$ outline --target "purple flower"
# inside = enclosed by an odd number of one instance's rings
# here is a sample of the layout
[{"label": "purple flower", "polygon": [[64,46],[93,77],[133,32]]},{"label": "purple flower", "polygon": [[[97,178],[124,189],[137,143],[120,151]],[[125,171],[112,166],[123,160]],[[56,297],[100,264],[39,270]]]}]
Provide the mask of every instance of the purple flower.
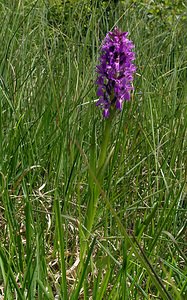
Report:
[{"label": "purple flower", "polygon": [[102,45],[101,50],[100,63],[97,67],[97,71],[98,75],[96,82],[98,86],[97,94],[99,98],[96,104],[98,106],[102,109],[104,118],[108,118],[110,115],[110,111],[115,108],[122,111],[123,102],[130,100],[130,91],[133,89],[132,84],[133,78],[133,74],[136,70],[135,66],[132,62],[135,58],[135,54],[132,50],[134,47],[133,43],[127,38],[128,32],[122,32],[116,27],[113,31],[108,33],[105,38]]}]

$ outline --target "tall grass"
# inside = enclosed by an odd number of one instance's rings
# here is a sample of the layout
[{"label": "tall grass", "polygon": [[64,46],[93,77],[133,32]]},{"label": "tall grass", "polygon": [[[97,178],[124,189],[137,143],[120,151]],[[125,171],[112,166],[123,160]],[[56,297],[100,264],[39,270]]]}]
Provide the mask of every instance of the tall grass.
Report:
[{"label": "tall grass", "polygon": [[[0,6],[1,11],[0,88],[0,266],[0,298],[7,299],[129,299],[187,299],[186,207],[186,182],[187,82],[187,50],[185,26],[179,20],[170,28],[165,28],[156,19],[149,20],[145,11],[131,5],[120,4],[116,6],[110,1],[101,7],[99,1],[92,1],[90,10],[87,1],[75,1],[71,7],[67,1],[56,7],[46,1],[1,1]],[[130,37],[136,46],[136,58],[137,72],[134,84],[135,91],[130,102],[125,103],[123,112],[116,117],[112,130],[111,143],[108,150],[110,158],[103,183],[100,187],[94,172],[94,165],[99,155],[105,121],[96,107],[95,67],[97,63],[101,42],[105,35],[116,23],[124,31],[130,31]],[[89,183],[91,179],[100,191],[100,197],[93,228],[88,241],[84,240],[86,206],[90,198]],[[80,257],[80,249],[85,241],[87,245],[86,257]]]}]

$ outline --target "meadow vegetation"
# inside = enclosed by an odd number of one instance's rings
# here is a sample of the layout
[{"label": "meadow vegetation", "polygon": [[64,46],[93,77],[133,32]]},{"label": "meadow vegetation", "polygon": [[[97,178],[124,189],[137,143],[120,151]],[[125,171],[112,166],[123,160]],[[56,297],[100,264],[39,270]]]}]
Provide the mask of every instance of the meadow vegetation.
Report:
[{"label": "meadow vegetation", "polygon": [[[10,300],[75,299],[124,299],[131,300],[152,299],[187,300],[187,242],[186,238],[187,210],[187,57],[186,5],[181,1],[176,1],[179,6],[172,6],[172,18],[167,18],[170,14],[161,6],[172,1],[159,1],[161,14],[144,1],[64,1],[27,1],[1,1],[0,70],[0,299]],[[108,163],[102,185],[98,183],[94,169],[100,151],[105,123],[100,110],[94,105],[97,99],[95,81],[100,47],[104,36],[116,25],[128,33],[135,46],[136,58],[135,63],[137,67],[131,101],[125,103],[122,112],[117,114],[114,120],[108,152]],[[100,195],[93,227],[85,242],[84,238],[86,211],[90,196],[90,179],[99,189]],[[86,243],[86,254],[81,258],[80,249]]]}]

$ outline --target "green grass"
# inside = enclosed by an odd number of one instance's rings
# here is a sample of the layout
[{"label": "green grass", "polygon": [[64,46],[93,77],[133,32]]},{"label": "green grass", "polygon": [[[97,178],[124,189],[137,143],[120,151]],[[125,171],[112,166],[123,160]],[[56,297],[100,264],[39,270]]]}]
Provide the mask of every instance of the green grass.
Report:
[{"label": "green grass", "polygon": [[[88,1],[75,1],[71,7],[66,0],[54,7],[51,1],[1,1],[0,70],[0,299],[68,299],[72,300],[81,299],[130,299],[187,299],[187,256],[186,227],[187,207],[186,203],[187,185],[187,49],[185,23],[180,18],[169,28],[164,28],[158,18],[148,18],[146,11],[138,6],[119,4],[115,7],[110,1],[101,6],[98,1],[93,1],[89,10]],[[123,31],[129,31],[131,40],[135,43],[137,72],[134,83],[135,89],[130,102],[124,104],[123,112],[117,115],[113,123],[108,154],[109,159],[102,186],[96,178],[95,166],[100,150],[105,122],[94,102],[97,98],[95,82],[95,67],[98,62],[99,48],[105,35],[116,23]],[[90,198],[90,182],[97,187],[100,195],[93,227],[87,241],[84,240],[85,225],[85,216]],[[79,255],[86,242],[86,251],[84,258]]]}]

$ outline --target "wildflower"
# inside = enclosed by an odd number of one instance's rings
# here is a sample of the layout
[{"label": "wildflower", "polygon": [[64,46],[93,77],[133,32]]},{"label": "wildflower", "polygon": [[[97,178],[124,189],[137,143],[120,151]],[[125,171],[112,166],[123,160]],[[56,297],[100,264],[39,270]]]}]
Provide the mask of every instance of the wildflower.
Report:
[{"label": "wildflower", "polygon": [[122,105],[124,101],[130,100],[130,91],[133,89],[132,84],[133,78],[133,74],[136,70],[135,66],[132,62],[135,58],[135,54],[132,50],[134,47],[133,43],[127,38],[128,32],[122,32],[116,27],[113,31],[108,33],[105,38],[102,45],[101,50],[100,63],[97,67],[97,71],[98,75],[96,82],[98,86],[97,94],[99,99],[96,104],[98,106],[102,109],[104,118],[108,118],[112,109],[122,110]]}]

